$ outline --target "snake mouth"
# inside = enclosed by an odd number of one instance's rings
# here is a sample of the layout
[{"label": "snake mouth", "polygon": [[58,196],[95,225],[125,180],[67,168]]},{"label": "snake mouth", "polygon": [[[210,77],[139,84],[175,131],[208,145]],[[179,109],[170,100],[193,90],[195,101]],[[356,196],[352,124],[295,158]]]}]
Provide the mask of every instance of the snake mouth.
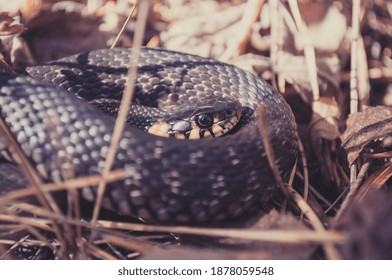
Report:
[{"label": "snake mouth", "polygon": [[[131,126],[144,130],[151,134],[162,137],[169,138],[197,140],[218,137],[225,135],[234,128],[240,119],[243,111],[243,106],[237,101],[231,100],[219,101],[213,100],[201,101],[208,105],[195,104],[185,109],[179,109],[176,111],[167,111],[157,108],[134,104],[132,104],[128,114],[127,123]],[[117,116],[120,104],[119,100],[107,98],[100,98],[88,102],[105,113],[114,117]]]},{"label": "snake mouth", "polygon": [[183,112],[165,119],[163,118],[157,120],[148,130],[149,133],[162,137],[193,140],[219,137],[226,134],[234,128],[240,119],[242,112],[242,107],[240,103],[236,101],[228,101],[226,102],[217,102],[210,106],[205,106],[195,110]]}]

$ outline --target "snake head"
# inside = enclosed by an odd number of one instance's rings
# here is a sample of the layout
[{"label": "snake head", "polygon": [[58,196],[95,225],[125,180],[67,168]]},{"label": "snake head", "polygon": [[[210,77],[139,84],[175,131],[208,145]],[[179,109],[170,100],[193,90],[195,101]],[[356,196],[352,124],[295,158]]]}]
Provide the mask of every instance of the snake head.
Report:
[{"label": "snake head", "polygon": [[181,139],[197,139],[217,137],[224,135],[232,129],[238,122],[241,116],[242,111],[242,107],[239,102],[230,100],[224,101],[210,101],[206,104],[203,105],[195,104],[190,108],[179,110],[175,113],[171,113],[169,117],[158,119],[148,130],[149,133],[160,136]]}]

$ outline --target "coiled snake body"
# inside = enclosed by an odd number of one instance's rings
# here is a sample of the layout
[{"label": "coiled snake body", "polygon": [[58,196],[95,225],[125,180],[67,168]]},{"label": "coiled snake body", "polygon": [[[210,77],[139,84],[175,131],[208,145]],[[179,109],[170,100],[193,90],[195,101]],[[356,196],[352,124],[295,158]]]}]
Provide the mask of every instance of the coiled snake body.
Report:
[{"label": "coiled snake body", "polygon": [[[155,136],[129,126],[124,131],[112,169],[126,168],[128,179],[107,184],[103,205],[122,214],[136,216],[148,221],[163,223],[209,223],[243,216],[260,208],[270,197],[275,188],[274,180],[268,164],[255,118],[255,110],[259,104],[265,105],[271,142],[282,178],[287,179],[296,157],[297,138],[295,123],[290,109],[284,99],[265,82],[236,67],[196,56],[174,52],[154,49],[143,49],[140,58],[134,103],[173,110],[190,102],[194,104],[212,98],[219,100],[229,99],[241,103],[243,109],[241,118],[234,132],[222,137],[192,141]],[[115,120],[80,98],[91,101],[98,98],[109,98],[120,99],[126,79],[130,49],[99,50],[68,57],[48,64],[27,69],[30,76],[1,75],[0,80],[0,114],[6,125],[37,172],[45,182],[60,181],[66,178],[63,166],[68,159],[71,163],[73,176],[83,176],[100,173],[107,153]],[[85,187],[81,191],[82,197],[94,200],[96,188]],[[1,145],[0,150],[2,154],[7,153],[8,145]]]}]

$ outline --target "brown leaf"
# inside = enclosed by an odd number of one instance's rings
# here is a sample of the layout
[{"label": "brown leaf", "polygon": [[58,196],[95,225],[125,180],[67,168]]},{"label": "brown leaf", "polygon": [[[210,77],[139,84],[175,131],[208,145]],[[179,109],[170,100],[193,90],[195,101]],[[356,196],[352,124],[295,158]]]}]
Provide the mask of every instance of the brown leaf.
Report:
[{"label": "brown leaf", "polygon": [[59,2],[58,4],[44,7],[27,21],[26,26],[28,29],[23,36],[26,42],[30,47],[34,58],[39,63],[77,53],[98,48],[102,48],[106,47],[106,33],[99,31],[100,18],[83,12],[85,5],[75,2],[71,2],[66,5],[59,5],[65,3]]},{"label": "brown leaf", "polygon": [[370,107],[361,112],[350,115],[347,124],[347,129],[341,137],[343,147],[347,153],[350,166],[355,161],[365,146],[372,141],[392,134],[392,108],[381,106],[376,107]]},{"label": "brown leaf", "polygon": [[200,15],[192,16],[179,20],[170,25],[167,31],[163,32],[161,35],[163,46],[169,49],[182,51],[203,56],[218,57],[225,51],[229,43],[237,35],[241,32],[237,24],[240,20],[244,10],[245,6],[244,4],[235,6],[222,10],[217,10]]},{"label": "brown leaf", "polygon": [[362,185],[359,191],[356,196],[355,200],[358,202],[362,201],[370,190],[376,190],[381,189],[384,185],[392,176],[392,163],[388,162],[383,166],[379,169],[370,175],[367,179]]},{"label": "brown leaf", "polygon": [[25,29],[23,25],[21,24],[13,24],[11,23],[15,20],[6,12],[2,12],[1,14],[0,12],[0,36],[7,36],[16,34],[21,32]]}]

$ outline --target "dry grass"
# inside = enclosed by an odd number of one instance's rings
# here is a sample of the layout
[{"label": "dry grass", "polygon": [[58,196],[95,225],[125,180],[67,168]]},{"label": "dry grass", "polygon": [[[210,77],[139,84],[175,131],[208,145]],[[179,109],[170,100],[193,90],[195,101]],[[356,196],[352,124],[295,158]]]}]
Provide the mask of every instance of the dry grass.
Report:
[{"label": "dry grass", "polygon": [[[338,209],[335,218],[335,222],[342,220],[353,201],[362,199],[369,188],[385,184],[390,177],[391,169],[388,165],[373,176],[369,176],[370,162],[360,162],[350,166],[350,188],[341,191],[334,202],[329,203],[327,198],[313,199],[305,147],[300,142],[301,160],[294,168],[289,184],[281,180],[268,137],[268,127],[263,116],[264,109],[260,107],[260,117],[259,121],[262,139],[267,152],[270,166],[277,184],[287,200],[294,204],[286,209],[296,214],[299,221],[304,214],[303,224],[313,229],[262,229],[215,228],[172,226],[159,226],[99,219],[104,190],[107,183],[126,178],[126,170],[111,170],[117,147],[122,135],[129,106],[132,100],[137,70],[138,58],[148,17],[148,1],[138,1],[137,18],[133,41],[133,49],[130,63],[128,84],[125,89],[120,109],[113,132],[111,145],[102,175],[89,176],[84,178],[72,178],[60,183],[44,184],[26,158],[3,122],[0,122],[0,128],[9,141],[13,154],[23,172],[29,180],[31,187],[26,189],[13,191],[0,197],[0,260],[18,256],[15,252],[23,248],[31,248],[31,258],[82,259],[129,259],[140,257],[159,247],[169,250],[178,246],[178,237],[187,236],[208,237],[212,248],[216,239],[245,240],[250,242],[271,243],[282,245],[316,245],[322,247],[325,255],[320,256],[330,259],[339,259],[343,257],[336,247],[345,245],[349,237],[348,232],[334,229],[324,221],[324,213],[320,214],[320,210],[329,213],[331,209]],[[302,45],[310,87],[314,101],[318,101],[323,94],[320,90],[319,80],[322,74],[318,73],[317,56],[308,34],[308,28],[303,19],[297,1],[288,1],[291,14],[292,27],[300,40],[296,43]],[[365,7],[357,0],[352,4],[352,22],[350,80],[350,112],[354,113],[360,108],[358,101],[358,64],[367,64],[358,53],[359,48],[361,12]],[[265,1],[250,1],[240,23],[246,31],[226,49],[221,58],[227,60],[245,53],[251,37],[251,30]],[[286,88],[287,80],[283,81],[277,66],[281,53],[276,16],[271,19],[271,43],[270,48],[272,76],[272,84],[281,89]],[[87,186],[96,186],[98,195],[95,204],[91,221],[86,221],[81,218],[78,208],[78,199],[77,190]],[[67,189],[69,205],[73,205],[68,213],[63,213],[50,193]],[[391,81],[390,69],[381,67],[370,69],[368,79]],[[292,186],[301,186],[294,178],[296,173],[303,175],[304,196],[300,195]],[[25,197],[36,196],[40,206],[21,202]],[[335,169],[335,175],[344,183],[344,169],[338,165]],[[278,13],[279,2],[270,0],[271,14]],[[119,42],[123,29],[118,35],[113,45]],[[198,245],[191,244],[191,249],[198,250]],[[253,251],[244,245],[243,252]],[[356,174],[357,164],[360,164],[360,172]],[[232,258],[232,253],[221,257]],[[382,158],[391,156],[380,153]],[[133,9],[129,15],[127,21],[132,17]],[[342,73],[342,81],[348,77]]]}]

